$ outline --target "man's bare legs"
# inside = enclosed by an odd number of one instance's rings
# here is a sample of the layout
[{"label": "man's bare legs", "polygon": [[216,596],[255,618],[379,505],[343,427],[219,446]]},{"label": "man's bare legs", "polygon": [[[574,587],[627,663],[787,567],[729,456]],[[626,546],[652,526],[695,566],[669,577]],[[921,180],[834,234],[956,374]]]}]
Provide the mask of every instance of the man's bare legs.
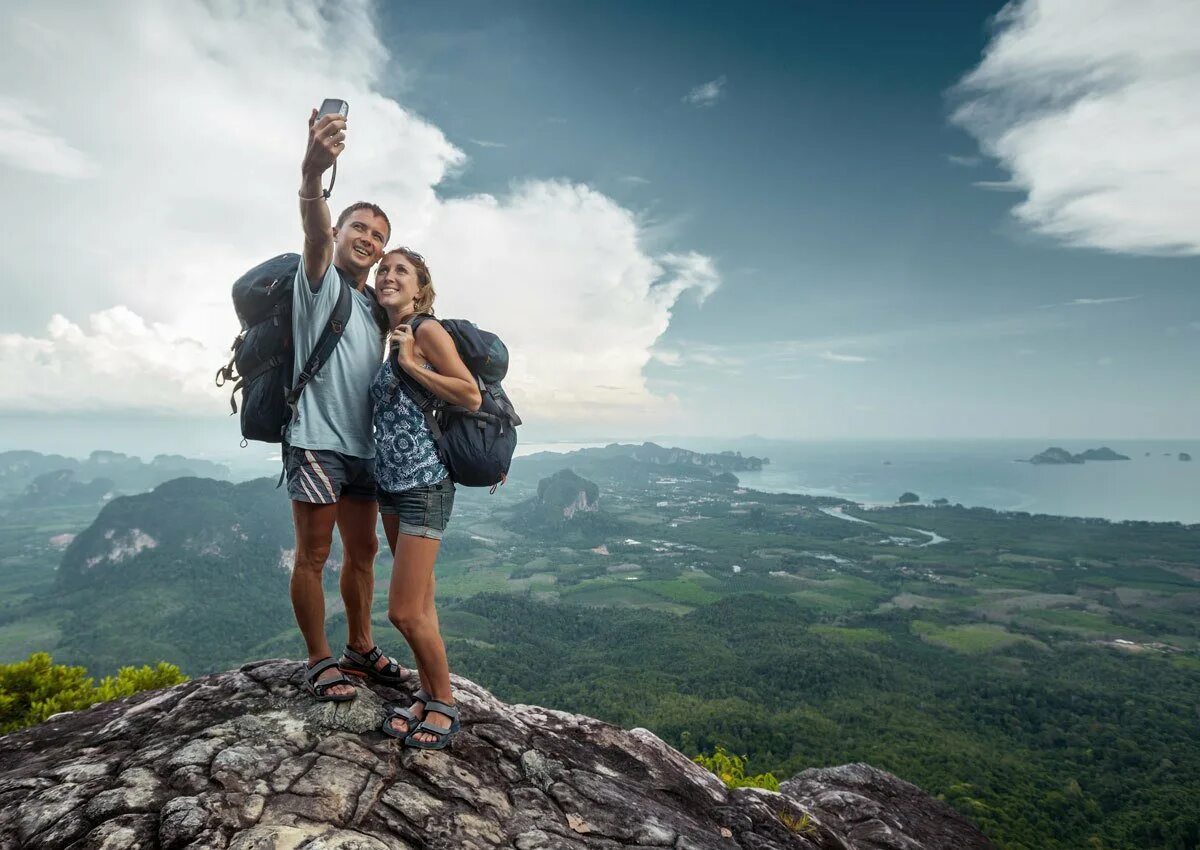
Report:
[{"label": "man's bare legs", "polygon": [[[383,524],[394,555],[388,610],[389,619],[401,632],[410,646],[416,659],[422,686],[435,700],[454,705],[447,659],[434,603],[435,593],[434,565],[440,545],[440,540],[397,533],[399,518],[385,514]],[[423,718],[438,726],[450,726],[450,718],[437,712],[427,712]],[[407,729],[403,718],[396,718],[391,721],[395,731],[402,733]],[[432,742],[437,739],[434,735],[423,732],[415,736],[416,740]],[[414,714],[422,716],[423,707]]]},{"label": "man's bare legs", "polygon": [[[344,554],[340,583],[341,595],[345,605],[348,627],[348,645],[357,652],[365,654],[374,647],[371,625],[371,612],[374,587],[374,562],[378,551],[377,524],[377,503],[373,500],[345,497],[338,502],[337,525],[343,547]],[[388,662],[385,657],[376,662],[377,667],[386,666]]]},{"label": "man's bare legs", "polygon": [[[290,585],[291,600],[296,619],[306,644],[309,665],[332,655],[325,631],[325,604],[321,582],[323,570],[331,548],[333,528],[338,516],[339,504],[316,504],[292,501],[293,517],[296,534],[296,550]],[[338,685],[328,688],[326,694],[343,696],[351,694],[355,691],[350,685]],[[337,668],[332,668],[319,677],[318,681],[331,680],[341,675]]]}]

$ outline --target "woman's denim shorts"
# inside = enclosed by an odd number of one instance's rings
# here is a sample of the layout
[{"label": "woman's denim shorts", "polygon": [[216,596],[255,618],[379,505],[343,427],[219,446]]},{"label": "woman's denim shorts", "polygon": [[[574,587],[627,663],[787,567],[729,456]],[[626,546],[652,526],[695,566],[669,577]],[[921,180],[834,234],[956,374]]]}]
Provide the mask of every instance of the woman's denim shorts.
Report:
[{"label": "woman's denim shorts", "polygon": [[396,493],[377,490],[380,514],[397,516],[399,520],[399,533],[441,540],[451,514],[455,496],[455,485],[448,477],[435,484],[422,486]]}]

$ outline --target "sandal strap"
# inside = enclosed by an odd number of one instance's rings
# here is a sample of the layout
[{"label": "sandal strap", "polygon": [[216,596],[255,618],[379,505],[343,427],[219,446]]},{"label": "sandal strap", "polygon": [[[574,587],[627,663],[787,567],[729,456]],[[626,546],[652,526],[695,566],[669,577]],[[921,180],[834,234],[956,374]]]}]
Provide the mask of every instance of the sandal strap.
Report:
[{"label": "sandal strap", "polygon": [[[412,706],[401,706],[396,703],[391,703],[386,706],[389,720],[394,717],[398,717],[405,720],[411,726],[418,721],[413,710]],[[428,705],[432,698],[424,689],[419,689],[413,696],[414,702],[420,702],[424,705]]]},{"label": "sandal strap", "polygon": [[396,718],[404,720],[410,727],[418,721],[411,708],[399,706],[393,704],[388,707],[388,716],[386,722]]},{"label": "sandal strap", "polygon": [[306,668],[305,679],[311,683],[315,683],[321,674],[331,668],[339,666],[337,662],[330,656],[321,660],[310,666],[306,664]]},{"label": "sandal strap", "polygon": [[360,653],[347,644],[343,651],[343,656],[355,665],[360,666],[370,666],[383,654],[377,645],[366,653]]},{"label": "sandal strap", "polygon": [[316,681],[312,683],[312,686],[319,695],[323,696],[330,687],[342,685],[354,686],[354,682],[343,675],[340,675],[336,678],[324,681]]},{"label": "sandal strap", "polygon": [[[396,659],[384,656],[383,650],[377,645],[373,646],[371,650],[364,654],[357,651],[347,644],[342,655],[356,666],[375,669],[382,673],[394,674],[403,669]],[[375,665],[379,659],[386,657],[387,663],[383,669],[377,669]]]},{"label": "sandal strap", "polygon": [[427,732],[435,735],[441,739],[453,733],[449,727],[443,727],[433,724],[425,720],[423,720],[410,730],[409,735],[414,735],[421,732]]},{"label": "sandal strap", "polygon": [[446,716],[453,720],[459,718],[459,710],[456,704],[452,705],[447,704],[440,701],[431,699],[425,702],[425,711],[438,713]]}]

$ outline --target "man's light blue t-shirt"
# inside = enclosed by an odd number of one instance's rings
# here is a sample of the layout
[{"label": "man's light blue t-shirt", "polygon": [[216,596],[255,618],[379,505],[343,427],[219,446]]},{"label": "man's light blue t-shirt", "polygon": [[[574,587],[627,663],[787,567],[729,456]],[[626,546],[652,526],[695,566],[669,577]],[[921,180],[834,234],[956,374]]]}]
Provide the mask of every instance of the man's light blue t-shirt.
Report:
[{"label": "man's light blue t-shirt", "polygon": [[[382,334],[372,314],[372,302],[367,294],[352,288],[352,311],[339,343],[321,370],[306,386],[299,400],[299,419],[288,428],[288,442],[294,446],[316,450],[331,450],[359,458],[374,458],[370,386],[382,359]],[[302,261],[294,284],[292,321],[295,350],[294,382],[331,316],[342,282],[336,268],[331,263],[316,293],[311,290]]]}]

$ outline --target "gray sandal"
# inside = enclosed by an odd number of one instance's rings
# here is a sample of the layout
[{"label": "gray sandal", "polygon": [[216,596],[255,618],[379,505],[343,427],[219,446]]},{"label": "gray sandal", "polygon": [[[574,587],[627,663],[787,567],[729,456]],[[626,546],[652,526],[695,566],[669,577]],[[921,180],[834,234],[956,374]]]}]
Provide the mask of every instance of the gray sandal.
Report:
[{"label": "gray sandal", "polygon": [[338,664],[330,655],[311,666],[305,664],[304,687],[318,702],[349,702],[357,697],[357,690],[350,694],[326,694],[329,688],[339,685],[347,685],[353,688],[354,682],[339,672],[338,677],[324,681],[317,681],[320,675],[330,669],[338,668]]},{"label": "gray sandal", "polygon": [[[381,731],[392,738],[404,739],[411,732],[415,725],[420,722],[420,718],[416,717],[411,706],[403,707],[393,703],[386,706],[387,714],[381,726]],[[424,689],[418,689],[413,696],[413,705],[417,702],[422,703],[423,708],[428,705],[432,698]],[[403,732],[394,729],[391,721],[398,718],[404,720],[407,727]]]},{"label": "gray sandal", "polygon": [[376,645],[366,653],[359,653],[347,645],[338,663],[343,673],[360,678],[366,678],[383,685],[395,687],[408,679],[409,673],[393,658],[387,657],[387,664],[382,668],[377,668],[377,662],[385,657],[383,651]]},{"label": "gray sandal", "polygon": [[[446,715],[451,718],[451,725],[447,727],[438,726],[422,719],[415,727],[410,727],[410,731],[404,740],[406,746],[419,749],[440,750],[447,747],[453,734],[460,730],[459,711],[457,705],[451,705],[435,700],[430,700],[425,703],[426,716],[430,711]],[[423,741],[415,740],[413,736],[423,732],[437,736],[435,741]]]}]

